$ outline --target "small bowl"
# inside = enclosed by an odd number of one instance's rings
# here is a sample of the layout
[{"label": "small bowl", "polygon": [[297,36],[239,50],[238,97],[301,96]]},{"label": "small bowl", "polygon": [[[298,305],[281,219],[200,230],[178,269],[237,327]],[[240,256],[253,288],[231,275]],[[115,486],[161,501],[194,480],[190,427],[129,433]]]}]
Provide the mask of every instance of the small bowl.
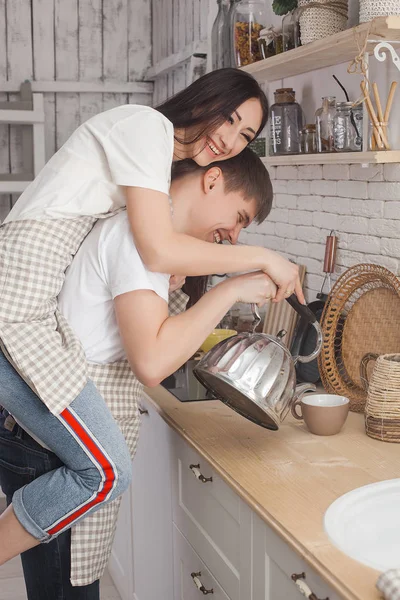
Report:
[{"label": "small bowl", "polygon": [[212,333],[211,332],[200,347],[200,350],[204,351],[205,353],[209,351],[214,346],[221,341],[233,336],[237,334],[237,331],[228,329],[214,329]]}]

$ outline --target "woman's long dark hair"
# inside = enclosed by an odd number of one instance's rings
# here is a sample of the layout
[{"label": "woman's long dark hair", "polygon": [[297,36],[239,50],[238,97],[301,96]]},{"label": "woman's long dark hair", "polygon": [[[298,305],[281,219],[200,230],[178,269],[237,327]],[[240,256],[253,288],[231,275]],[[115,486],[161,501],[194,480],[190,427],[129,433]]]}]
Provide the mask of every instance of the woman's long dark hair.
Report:
[{"label": "woman's long dark hair", "polygon": [[175,129],[192,129],[194,133],[194,138],[182,142],[187,144],[192,143],[216,130],[226,119],[230,117],[237,108],[248,99],[257,98],[260,102],[263,114],[260,127],[256,133],[256,138],[266,124],[268,116],[268,101],[263,91],[256,80],[249,73],[233,68],[223,68],[209,73],[195,81],[186,88],[170,98],[156,108],[160,112],[173,123]]}]

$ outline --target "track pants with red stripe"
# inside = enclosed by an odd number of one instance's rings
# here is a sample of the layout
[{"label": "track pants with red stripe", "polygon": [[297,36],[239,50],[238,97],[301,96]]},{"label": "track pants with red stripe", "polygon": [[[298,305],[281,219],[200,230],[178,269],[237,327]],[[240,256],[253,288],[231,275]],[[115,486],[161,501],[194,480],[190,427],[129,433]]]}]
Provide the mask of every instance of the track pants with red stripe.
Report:
[{"label": "track pants with red stripe", "polygon": [[53,415],[23,380],[0,351],[0,403],[19,423],[57,455],[65,465],[41,476],[19,490],[14,494],[12,502],[17,519],[29,533],[42,542],[49,541],[104,504],[113,500],[126,490],[131,480],[131,458],[125,441],[105,402],[101,398],[94,384],[90,380],[78,397],[58,416]]}]

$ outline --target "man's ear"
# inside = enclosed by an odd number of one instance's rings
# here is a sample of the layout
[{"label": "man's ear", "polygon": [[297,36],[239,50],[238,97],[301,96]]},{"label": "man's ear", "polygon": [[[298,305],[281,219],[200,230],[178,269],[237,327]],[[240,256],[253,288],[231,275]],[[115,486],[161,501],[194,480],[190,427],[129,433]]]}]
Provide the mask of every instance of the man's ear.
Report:
[{"label": "man's ear", "polygon": [[204,173],[203,178],[203,190],[206,194],[210,193],[217,183],[222,182],[222,170],[218,167],[212,166]]}]

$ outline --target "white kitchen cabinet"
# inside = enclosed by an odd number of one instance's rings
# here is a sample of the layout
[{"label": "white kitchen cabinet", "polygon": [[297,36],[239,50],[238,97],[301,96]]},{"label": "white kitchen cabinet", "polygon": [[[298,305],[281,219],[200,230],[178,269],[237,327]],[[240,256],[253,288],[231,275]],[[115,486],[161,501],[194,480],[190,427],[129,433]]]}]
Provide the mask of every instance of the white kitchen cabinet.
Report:
[{"label": "white kitchen cabinet", "polygon": [[142,404],[143,413],[137,453],[134,462],[133,479],[129,495],[123,501],[110,568],[116,586],[123,600],[199,600],[212,589],[209,596],[216,600],[299,600],[304,597],[291,575],[306,574],[303,580],[318,600],[341,600],[289,545],[263,521],[254,512],[217,474],[202,456],[191,448],[159,415],[148,400],[144,397]]},{"label": "white kitchen cabinet", "polygon": [[[172,512],[171,501],[170,452],[173,432],[144,397],[140,404],[142,410],[147,411],[142,414],[138,445],[133,465],[133,475],[130,491],[131,500],[128,515],[122,511],[119,516],[118,531],[113,550],[113,555],[110,562],[110,573],[123,600],[173,600]],[[132,555],[130,572],[121,573],[120,569],[115,568],[117,563],[124,563],[126,550],[125,541],[132,535]],[[129,589],[133,589],[133,593],[128,594]]]},{"label": "white kitchen cabinet", "polygon": [[[299,586],[306,585],[314,595],[312,600],[340,600],[340,598],[299,555],[292,550],[284,540],[260,519],[257,515],[253,513],[253,572],[254,594],[253,600],[300,600],[308,595],[302,593]],[[298,584],[293,580],[292,576],[298,576]]]}]

